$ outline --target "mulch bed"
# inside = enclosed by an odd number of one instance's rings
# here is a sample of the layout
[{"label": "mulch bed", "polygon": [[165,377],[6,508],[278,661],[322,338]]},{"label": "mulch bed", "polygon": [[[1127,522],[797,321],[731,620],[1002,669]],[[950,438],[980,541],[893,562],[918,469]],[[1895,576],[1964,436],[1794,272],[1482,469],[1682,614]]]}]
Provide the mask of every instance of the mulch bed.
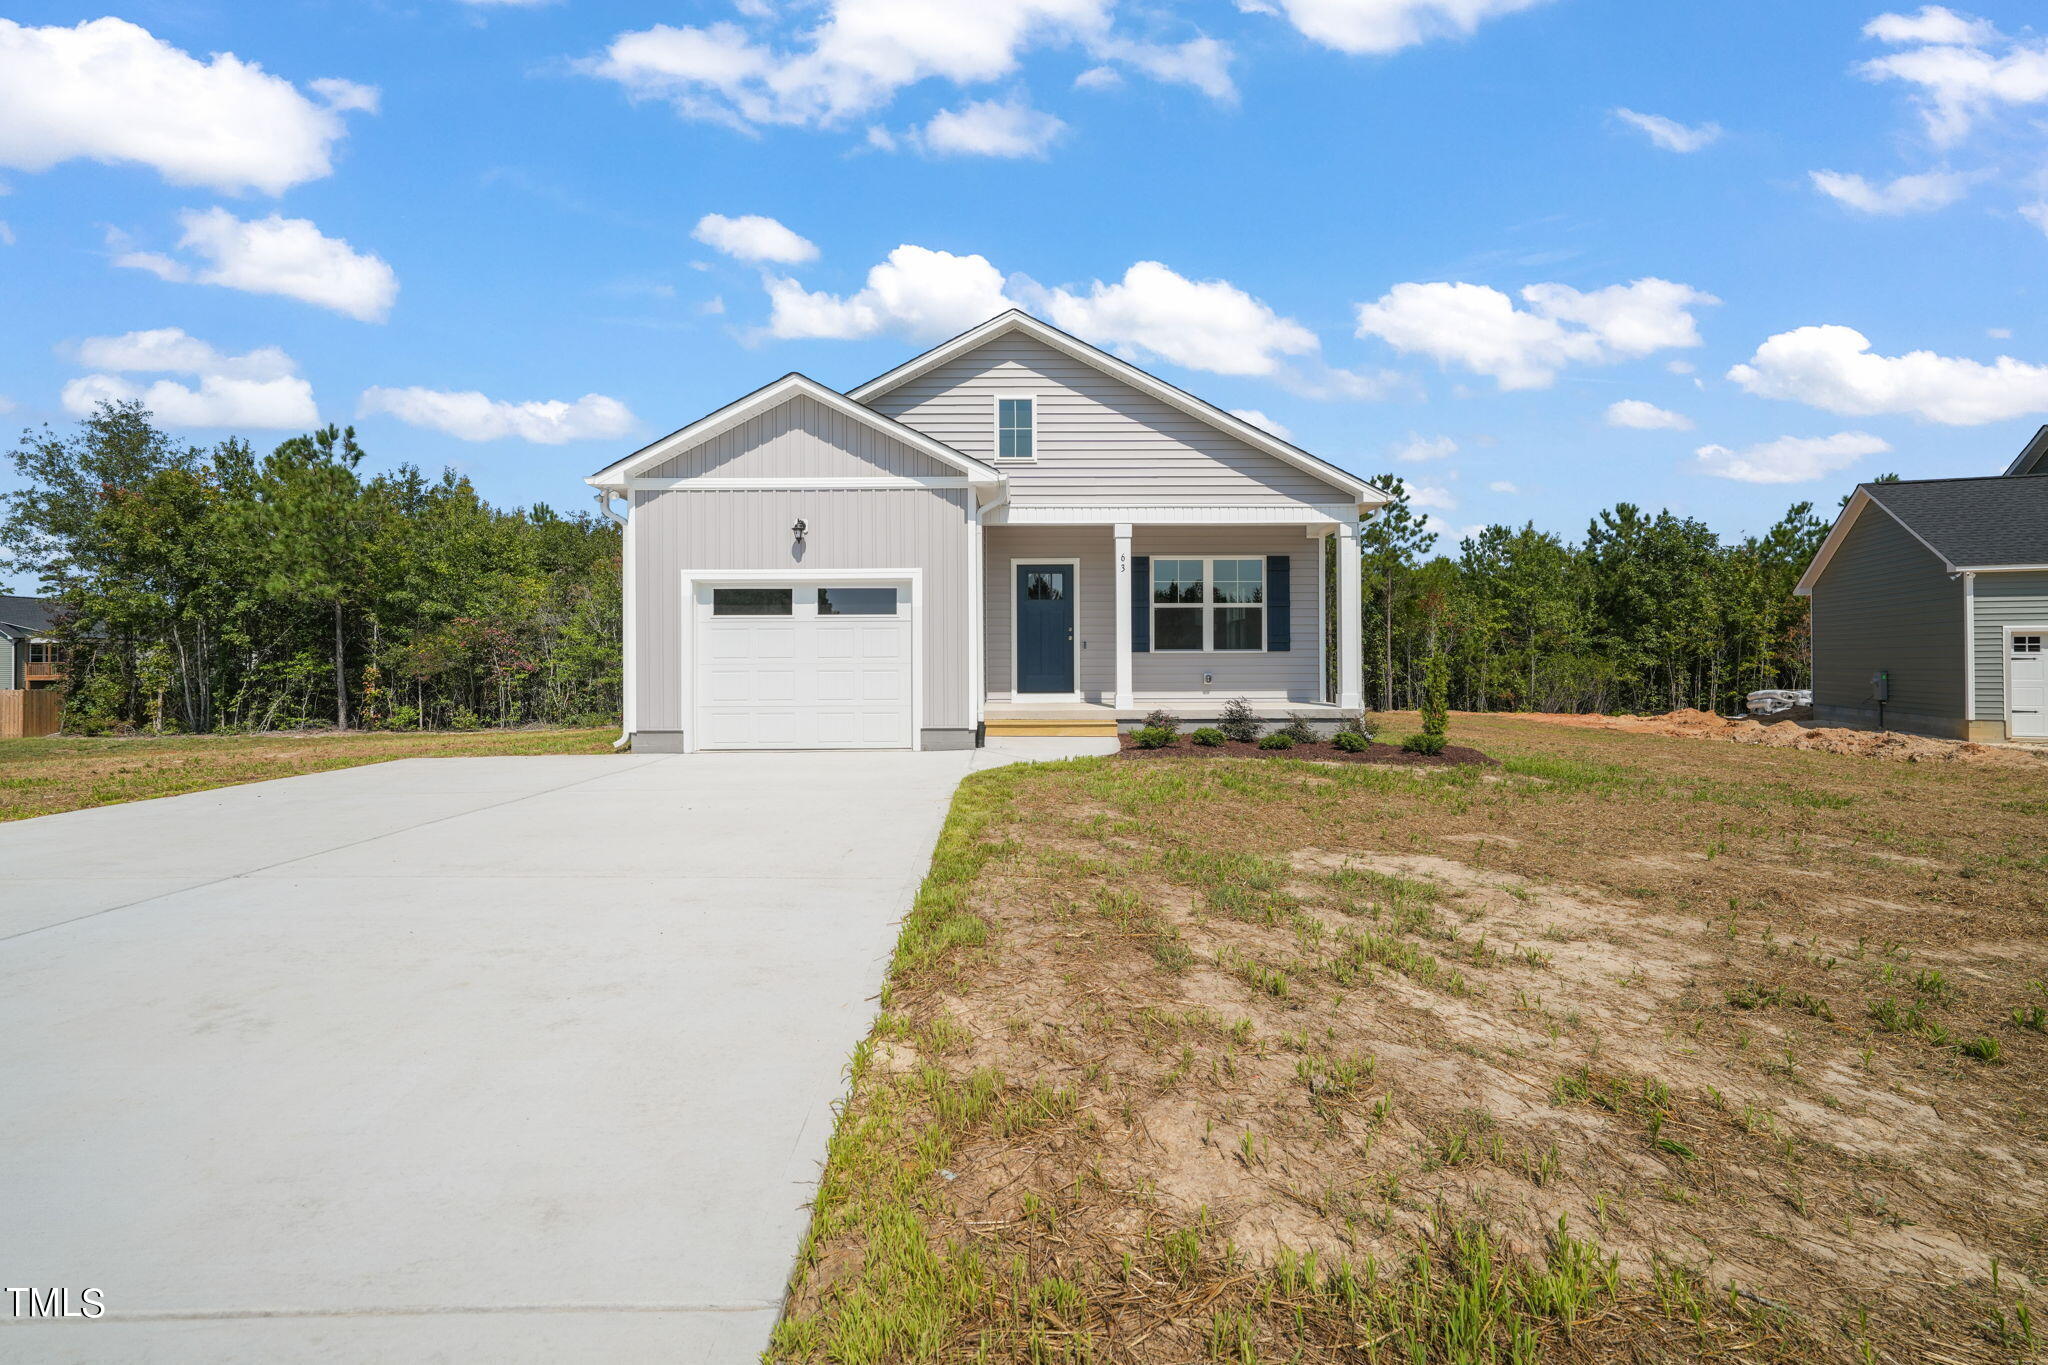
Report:
[{"label": "mulch bed", "polygon": [[1230,741],[1212,747],[1193,744],[1184,732],[1175,745],[1159,749],[1137,748],[1130,733],[1120,735],[1120,757],[1128,759],[1149,759],[1191,755],[1204,758],[1279,758],[1318,762],[1357,763],[1423,767],[1498,766],[1500,761],[1478,750],[1450,744],[1438,755],[1417,754],[1392,745],[1375,743],[1362,752],[1348,752],[1327,741],[1299,744],[1284,750],[1262,750],[1254,743]]}]

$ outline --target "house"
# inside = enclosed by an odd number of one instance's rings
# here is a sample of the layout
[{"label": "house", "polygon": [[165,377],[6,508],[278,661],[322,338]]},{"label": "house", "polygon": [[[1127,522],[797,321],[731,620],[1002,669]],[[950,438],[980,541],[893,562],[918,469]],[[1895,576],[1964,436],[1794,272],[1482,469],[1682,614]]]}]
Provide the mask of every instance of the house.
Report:
[{"label": "house", "polygon": [[624,498],[625,732],[639,751],[788,748],[965,749],[991,733],[1114,734],[1160,706],[1197,721],[1241,695],[1271,721],[1298,713],[1325,730],[1361,710],[1358,518],[1386,499],[1368,484],[1270,433],[1022,312],[1002,314],[845,393],[792,373],[617,461],[589,478],[606,510]]},{"label": "house", "polygon": [[66,652],[53,638],[53,611],[50,603],[44,599],[0,594],[0,689],[36,689],[60,685],[66,676]]},{"label": "house", "polygon": [[1820,723],[1891,728],[1973,740],[2048,740],[2048,427],[2044,427],[2002,476],[1867,483],[1857,488],[1795,590],[1811,598],[1814,712]]}]

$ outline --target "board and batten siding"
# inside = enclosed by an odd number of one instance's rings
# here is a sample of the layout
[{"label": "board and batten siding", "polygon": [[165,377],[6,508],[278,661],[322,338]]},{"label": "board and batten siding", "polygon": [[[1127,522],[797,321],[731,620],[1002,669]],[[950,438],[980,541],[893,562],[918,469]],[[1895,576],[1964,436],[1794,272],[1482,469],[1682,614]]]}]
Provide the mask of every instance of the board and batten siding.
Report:
[{"label": "board and batten siding", "polygon": [[1978,720],[2003,723],[2005,717],[2006,631],[2007,627],[2048,626],[2048,572],[1979,573],[1974,579],[1975,667],[1976,712]]},{"label": "board and batten siding", "polygon": [[[921,568],[924,599],[916,607],[922,628],[923,727],[928,730],[967,730],[974,724],[969,707],[967,568],[970,491],[962,489],[873,488],[830,490],[638,490],[633,495],[636,615],[636,732],[679,732],[685,729],[681,652],[690,606],[682,597],[682,574],[781,569],[805,579],[836,569]],[[806,541],[799,554],[789,528],[801,517],[808,525]]]},{"label": "board and batten siding", "polygon": [[[1291,649],[1279,652],[1150,652],[1133,654],[1133,694],[1139,704],[1244,697],[1257,701],[1315,702],[1322,699],[1318,573],[1323,542],[1306,537],[1299,526],[1138,527],[1133,529],[1132,554],[1153,557],[1290,557]],[[1114,701],[1116,641],[1114,539],[1111,527],[995,527],[985,530],[985,610],[986,690],[991,700],[1013,700],[1012,624],[1015,598],[1014,562],[1080,559],[1076,629],[1079,652],[1078,686],[1085,700],[1106,703]],[[1203,673],[1213,674],[1213,684],[1203,685]]]},{"label": "board and batten siding", "polygon": [[1948,576],[1943,562],[1880,508],[1870,505],[1858,517],[1815,584],[1811,595],[1815,718],[1827,724],[1875,725],[1879,710],[1871,695],[1871,675],[1882,669],[1890,674],[1890,698],[1883,711],[1887,727],[1960,737],[1965,730],[1964,611],[1962,584]]},{"label": "board and batten siding", "polygon": [[762,479],[871,477],[885,475],[922,478],[960,476],[961,470],[915,449],[868,424],[827,408],[810,397],[798,396],[646,471],[643,477],[670,479],[681,478]]},{"label": "board and batten siding", "polygon": [[[1006,470],[1012,505],[1316,505],[1351,504],[1356,498],[1295,465],[1253,448],[1209,424],[1032,338],[1013,333],[996,338],[871,400],[869,406],[966,454]],[[999,460],[995,450],[996,396],[1035,396],[1035,462]]]}]

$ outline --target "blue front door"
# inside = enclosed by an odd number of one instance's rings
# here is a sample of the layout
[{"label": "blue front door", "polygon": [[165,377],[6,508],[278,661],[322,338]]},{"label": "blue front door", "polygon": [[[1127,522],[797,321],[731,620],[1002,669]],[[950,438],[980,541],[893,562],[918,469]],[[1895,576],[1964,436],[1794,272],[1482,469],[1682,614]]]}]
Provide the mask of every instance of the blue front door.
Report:
[{"label": "blue front door", "polygon": [[1074,661],[1074,570],[1070,564],[1020,564],[1016,570],[1017,692],[1069,694],[1075,690]]}]

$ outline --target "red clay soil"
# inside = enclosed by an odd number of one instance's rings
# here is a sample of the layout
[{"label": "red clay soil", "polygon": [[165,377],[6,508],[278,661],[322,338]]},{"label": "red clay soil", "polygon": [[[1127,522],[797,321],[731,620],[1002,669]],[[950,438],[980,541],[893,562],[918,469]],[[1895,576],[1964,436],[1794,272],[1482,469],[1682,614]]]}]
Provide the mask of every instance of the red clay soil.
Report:
[{"label": "red clay soil", "polygon": [[1768,724],[1749,718],[1727,718],[1687,707],[1658,716],[1624,716],[1517,713],[1516,718],[1561,725],[1760,745],[1911,762],[1956,762],[2030,766],[2048,761],[2048,753],[1893,732],[1824,727],[1786,719]]},{"label": "red clay soil", "polygon": [[1413,753],[1394,746],[1375,743],[1362,752],[1348,752],[1327,741],[1299,744],[1284,750],[1262,750],[1254,743],[1230,741],[1212,747],[1193,744],[1184,734],[1173,746],[1157,749],[1138,748],[1131,733],[1120,736],[1121,758],[1143,759],[1190,755],[1208,758],[1281,758],[1315,762],[1360,763],[1421,767],[1499,766],[1499,761],[1477,750],[1455,745],[1447,746],[1438,756]]}]

